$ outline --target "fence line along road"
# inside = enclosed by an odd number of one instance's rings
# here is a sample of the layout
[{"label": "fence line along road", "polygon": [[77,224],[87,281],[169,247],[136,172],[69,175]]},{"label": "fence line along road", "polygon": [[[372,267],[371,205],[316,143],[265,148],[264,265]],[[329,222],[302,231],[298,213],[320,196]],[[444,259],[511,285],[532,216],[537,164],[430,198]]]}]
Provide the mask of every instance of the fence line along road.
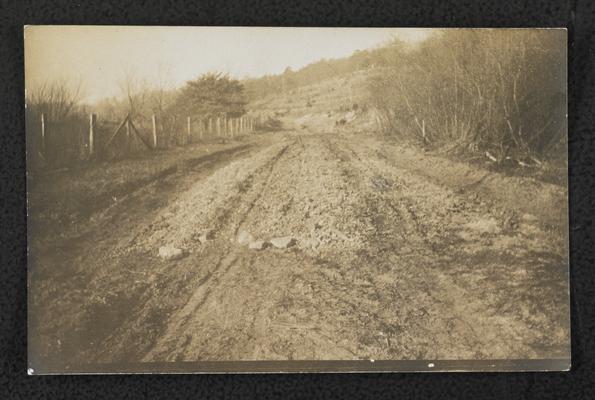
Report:
[{"label": "fence line along road", "polygon": [[101,120],[96,113],[90,113],[86,129],[80,123],[80,118],[73,118],[67,121],[49,121],[45,113],[40,113],[38,122],[29,121],[27,128],[29,139],[29,151],[42,161],[43,165],[52,164],[62,164],[72,161],[90,160],[105,156],[111,151],[118,152],[120,156],[124,156],[139,148],[134,142],[142,143],[142,148],[153,151],[157,149],[190,144],[210,138],[225,138],[232,139],[240,135],[253,133],[257,124],[257,119],[248,116],[234,117],[225,116],[201,117],[185,116],[185,127],[180,123],[184,120],[177,117],[159,117],[155,114],[151,115],[149,129],[128,113],[120,122]]}]

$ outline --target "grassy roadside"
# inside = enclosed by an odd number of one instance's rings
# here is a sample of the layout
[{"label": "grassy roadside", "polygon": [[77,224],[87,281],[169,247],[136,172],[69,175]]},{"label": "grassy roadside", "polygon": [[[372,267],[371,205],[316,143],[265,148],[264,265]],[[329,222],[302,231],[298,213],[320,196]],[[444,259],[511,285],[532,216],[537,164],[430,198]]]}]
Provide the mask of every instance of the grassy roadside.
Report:
[{"label": "grassy roadside", "polygon": [[262,134],[238,138],[234,140],[221,140],[198,143],[183,147],[178,147],[152,153],[143,153],[129,159],[91,163],[66,170],[51,171],[44,173],[29,173],[28,178],[28,209],[29,233],[39,240],[41,232],[65,236],[74,233],[73,229],[100,209],[106,208],[115,203],[128,194],[156,180],[176,172],[180,167],[189,166],[211,155],[250,145],[263,140]]}]

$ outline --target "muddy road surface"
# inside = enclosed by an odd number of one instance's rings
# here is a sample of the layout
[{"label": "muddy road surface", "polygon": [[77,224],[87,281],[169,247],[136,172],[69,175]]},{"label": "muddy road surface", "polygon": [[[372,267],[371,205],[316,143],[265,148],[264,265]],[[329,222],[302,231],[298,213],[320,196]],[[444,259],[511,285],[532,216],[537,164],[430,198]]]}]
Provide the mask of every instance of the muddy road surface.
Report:
[{"label": "muddy road surface", "polygon": [[[94,214],[85,233],[73,238],[57,238],[50,244],[32,250],[30,281],[30,353],[43,360],[60,360],[65,364],[146,361],[249,360],[459,359],[555,358],[567,356],[568,314],[566,228],[540,217],[541,205],[532,212],[530,200],[516,207],[489,192],[488,181],[457,185],[439,178],[457,175],[454,165],[440,164],[441,171],[427,171],[432,165],[415,164],[415,159],[400,157],[400,149],[374,137],[287,132],[210,159],[208,163],[197,162],[136,189],[121,202]],[[183,249],[186,256],[176,260],[162,260],[157,253],[163,245]],[[537,190],[558,190],[549,186]]]}]

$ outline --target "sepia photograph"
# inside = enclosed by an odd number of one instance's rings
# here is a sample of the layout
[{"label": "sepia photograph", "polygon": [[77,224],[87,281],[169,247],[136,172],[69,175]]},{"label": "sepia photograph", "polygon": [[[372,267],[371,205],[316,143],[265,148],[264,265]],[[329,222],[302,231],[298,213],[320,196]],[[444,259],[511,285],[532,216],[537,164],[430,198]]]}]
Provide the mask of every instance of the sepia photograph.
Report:
[{"label": "sepia photograph", "polygon": [[28,25],[24,27],[27,196],[28,374],[298,372],[567,371],[570,367],[567,81],[567,29],[441,28],[348,28]]}]

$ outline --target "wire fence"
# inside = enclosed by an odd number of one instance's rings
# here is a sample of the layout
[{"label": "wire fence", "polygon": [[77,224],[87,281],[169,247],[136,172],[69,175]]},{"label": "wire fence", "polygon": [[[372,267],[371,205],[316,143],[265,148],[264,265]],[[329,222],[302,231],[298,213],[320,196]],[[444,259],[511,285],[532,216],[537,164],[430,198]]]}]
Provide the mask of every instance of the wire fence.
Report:
[{"label": "wire fence", "polygon": [[26,116],[27,148],[28,160],[31,168],[64,167],[69,165],[97,160],[105,160],[126,158],[140,153],[210,141],[232,139],[255,132],[259,121],[252,117],[227,117],[165,116],[153,115],[149,118],[134,117],[127,115],[120,121],[103,119],[96,114],[75,114],[59,120],[51,120],[43,113],[28,110]]}]

